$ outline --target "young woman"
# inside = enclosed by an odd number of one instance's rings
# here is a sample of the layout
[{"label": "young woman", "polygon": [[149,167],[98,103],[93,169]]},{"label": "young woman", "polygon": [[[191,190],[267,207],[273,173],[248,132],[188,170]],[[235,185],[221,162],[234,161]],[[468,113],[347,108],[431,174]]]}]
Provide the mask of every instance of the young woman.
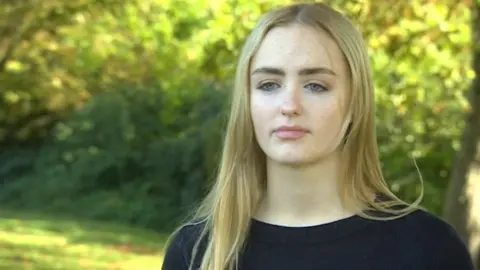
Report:
[{"label": "young woman", "polygon": [[260,20],[246,41],[239,60],[229,122],[217,181],[193,220],[174,233],[166,251],[162,269],[167,270],[241,270],[320,270],[370,269],[419,270],[428,269],[469,270],[473,268],[467,249],[450,226],[439,219],[418,208],[419,199],[410,205],[396,198],[389,190],[382,176],[376,141],[373,92],[373,85],[367,52],[361,35],[344,16],[323,4],[295,4],[271,11]]}]

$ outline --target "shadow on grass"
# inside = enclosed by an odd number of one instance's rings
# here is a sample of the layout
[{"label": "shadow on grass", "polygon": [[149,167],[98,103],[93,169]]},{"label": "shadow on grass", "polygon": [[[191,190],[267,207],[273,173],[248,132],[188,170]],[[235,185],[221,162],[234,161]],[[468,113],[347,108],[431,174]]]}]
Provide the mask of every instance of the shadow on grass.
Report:
[{"label": "shadow on grass", "polygon": [[[120,269],[158,269],[161,261],[165,238],[165,235],[148,230],[133,228],[116,224],[69,219],[64,217],[46,215],[35,213],[22,213],[0,210],[0,269]],[[123,266],[128,262],[128,267]]]}]

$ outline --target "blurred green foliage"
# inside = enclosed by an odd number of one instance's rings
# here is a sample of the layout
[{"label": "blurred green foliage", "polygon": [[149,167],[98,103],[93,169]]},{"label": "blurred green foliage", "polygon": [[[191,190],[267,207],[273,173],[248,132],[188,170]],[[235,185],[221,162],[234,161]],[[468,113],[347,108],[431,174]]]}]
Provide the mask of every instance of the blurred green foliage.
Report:
[{"label": "blurred green foliage", "polygon": [[[0,13],[0,178],[3,184],[0,193],[0,201],[4,206],[73,213],[91,218],[121,221],[157,229],[170,228],[200,199],[215,173],[222,138],[224,114],[230,91],[236,62],[242,43],[261,14],[275,6],[296,1],[278,0],[259,1],[235,0],[214,1],[202,0],[133,0],[115,1],[73,0],[15,1],[3,1]],[[436,213],[440,213],[454,155],[459,146],[464,114],[468,109],[465,93],[474,75],[470,67],[470,12],[466,1],[443,0],[378,1],[368,0],[325,0],[352,18],[362,31],[368,44],[375,79],[379,144],[386,178],[392,189],[402,198],[412,202],[419,194],[419,177],[414,164],[414,157],[424,178],[425,192],[424,206]]]}]

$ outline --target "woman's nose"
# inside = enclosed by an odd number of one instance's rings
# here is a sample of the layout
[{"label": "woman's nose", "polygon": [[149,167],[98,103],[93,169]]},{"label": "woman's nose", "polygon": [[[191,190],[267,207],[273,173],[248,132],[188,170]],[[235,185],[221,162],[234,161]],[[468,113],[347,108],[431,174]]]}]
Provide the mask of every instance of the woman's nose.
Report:
[{"label": "woman's nose", "polygon": [[281,107],[281,113],[286,116],[293,116],[302,114],[303,110],[302,103],[301,90],[297,88],[299,87],[290,86],[285,89],[283,101]]}]

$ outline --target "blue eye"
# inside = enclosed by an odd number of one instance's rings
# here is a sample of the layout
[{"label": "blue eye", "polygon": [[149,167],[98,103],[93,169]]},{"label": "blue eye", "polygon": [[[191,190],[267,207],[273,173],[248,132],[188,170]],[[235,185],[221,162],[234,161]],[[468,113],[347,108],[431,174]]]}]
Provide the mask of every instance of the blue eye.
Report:
[{"label": "blue eye", "polygon": [[311,91],[315,92],[319,92],[328,91],[328,88],[320,84],[314,83],[310,83],[305,86],[311,90]]},{"label": "blue eye", "polygon": [[267,83],[260,84],[257,88],[261,90],[267,91],[271,91],[273,90],[277,87],[279,87],[279,85],[275,83],[271,82],[265,82]]}]

